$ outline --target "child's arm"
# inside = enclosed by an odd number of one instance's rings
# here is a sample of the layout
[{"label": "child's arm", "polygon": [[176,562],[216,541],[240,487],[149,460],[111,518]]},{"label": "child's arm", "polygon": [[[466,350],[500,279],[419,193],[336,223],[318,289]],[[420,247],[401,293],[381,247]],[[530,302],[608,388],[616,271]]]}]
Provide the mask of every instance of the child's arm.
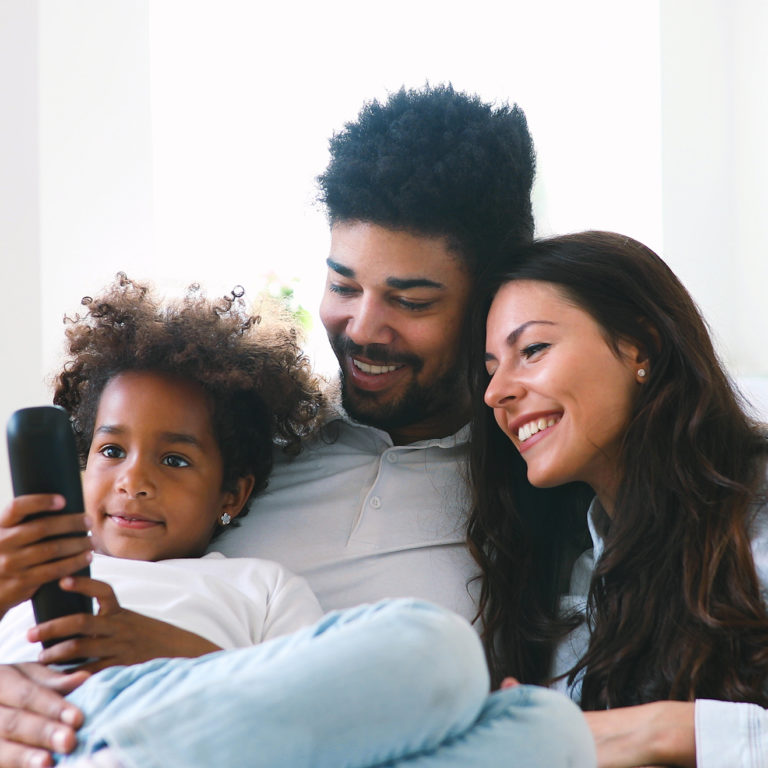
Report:
[{"label": "child's arm", "polygon": [[82,513],[52,516],[25,521],[26,516],[43,511],[61,509],[64,505],[64,499],[60,495],[36,494],[17,497],[0,512],[0,618],[12,607],[30,598],[40,585],[48,581],[59,579],[84,567],[90,562],[92,545],[89,536],[62,537],[66,534],[87,532],[85,518]]},{"label": "child's arm", "polygon": [[221,649],[202,637],[162,621],[122,608],[109,584],[87,577],[67,577],[60,582],[63,589],[82,593],[98,600],[99,610],[97,615],[77,614],[48,621],[29,630],[27,636],[32,643],[66,636],[71,638],[42,651],[38,660],[46,664],[65,663],[77,658],[87,658],[92,660],[78,668],[93,672],[110,666],[135,664],[161,657],[196,657]]}]

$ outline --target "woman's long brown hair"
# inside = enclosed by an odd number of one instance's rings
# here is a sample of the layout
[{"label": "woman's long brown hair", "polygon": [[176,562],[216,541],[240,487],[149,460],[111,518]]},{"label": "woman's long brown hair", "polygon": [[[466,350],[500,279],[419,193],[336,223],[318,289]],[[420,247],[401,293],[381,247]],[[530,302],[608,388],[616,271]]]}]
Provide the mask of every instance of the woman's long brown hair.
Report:
[{"label": "woman's long brown hair", "polygon": [[557,592],[583,532],[574,521],[584,496],[568,488],[537,492],[525,481],[521,457],[496,426],[481,397],[488,382],[480,352],[484,350],[484,317],[498,287],[515,278],[548,282],[595,319],[618,354],[618,341],[629,340],[648,352],[648,374],[640,391],[622,447],[623,477],[612,520],[601,520],[605,548],[594,572],[586,609],[590,636],[589,649],[570,674],[570,681],[582,676],[582,707],[596,709],[664,699],[690,700],[703,697],[768,704],[768,615],[762,600],[750,546],[749,525],[756,504],[767,502],[763,483],[768,447],[764,430],[746,414],[741,399],[718,360],[706,326],[691,297],[662,260],[643,244],[613,233],[589,232],[534,242],[484,278],[483,296],[473,323],[472,374],[474,413],[470,466],[475,498],[469,528],[469,544],[483,571],[480,614],[494,681],[509,673],[529,682],[545,682],[556,642],[576,621],[557,615]]}]

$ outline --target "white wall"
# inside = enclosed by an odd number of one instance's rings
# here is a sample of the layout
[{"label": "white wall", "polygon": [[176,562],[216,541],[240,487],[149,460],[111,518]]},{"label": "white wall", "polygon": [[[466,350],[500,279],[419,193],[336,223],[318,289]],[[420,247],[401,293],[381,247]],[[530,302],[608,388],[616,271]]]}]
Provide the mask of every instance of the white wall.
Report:
[{"label": "white wall", "polygon": [[[2,370],[0,389],[0,419],[4,425],[8,415],[17,408],[44,401],[47,395],[41,376],[43,366],[41,320],[41,276],[39,246],[40,214],[39,210],[38,89],[37,7],[35,3],[0,0],[0,284],[3,288],[0,305],[0,363]],[[0,438],[0,503],[9,496],[5,435]]]},{"label": "white wall", "polygon": [[62,316],[75,311],[82,296],[100,290],[121,268],[147,276],[163,270],[154,258],[152,239],[152,158],[149,87],[150,79],[148,0],[39,0],[39,89],[40,243],[42,290],[43,353],[47,371],[57,368],[63,337]]},{"label": "white wall", "polygon": [[[218,294],[242,282],[252,295],[272,271],[304,278],[297,290],[305,307],[317,308],[328,236],[322,212],[313,205],[315,175],[325,167],[327,137],[355,115],[363,101],[400,87],[447,81],[490,100],[515,100],[525,109],[538,151],[539,176],[533,193],[539,234],[595,227],[623,231],[659,249],[693,292],[713,325],[730,368],[759,387],[768,370],[762,290],[768,282],[765,215],[768,178],[766,72],[767,5],[760,0],[605,0],[472,3],[394,0],[372,17],[360,2],[258,4],[243,0],[0,0],[0,244],[3,275],[3,382],[0,388],[0,421],[15,408],[49,399],[42,381],[58,364],[63,313],[76,311],[80,296],[101,289],[119,268],[175,294],[196,279]],[[322,367],[333,366],[320,330],[310,344]]]},{"label": "white wall", "polygon": [[768,345],[765,340],[768,325],[768,153],[765,140],[768,135],[768,5],[762,0],[676,0],[661,3],[663,172],[664,255],[699,302],[720,343],[721,352],[735,374],[742,376],[768,376]]}]

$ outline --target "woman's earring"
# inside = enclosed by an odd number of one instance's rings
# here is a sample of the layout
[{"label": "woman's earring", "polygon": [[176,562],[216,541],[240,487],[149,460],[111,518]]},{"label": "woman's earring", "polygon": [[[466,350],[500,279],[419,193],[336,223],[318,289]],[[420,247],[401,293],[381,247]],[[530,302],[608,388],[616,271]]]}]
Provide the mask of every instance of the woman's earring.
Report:
[{"label": "woman's earring", "polygon": [[232,518],[229,514],[225,512],[220,517],[220,522],[222,526],[226,526],[230,524]]},{"label": "woman's earring", "polygon": [[646,371],[644,368],[640,368],[637,372],[637,376],[640,378],[644,378],[646,375]]}]

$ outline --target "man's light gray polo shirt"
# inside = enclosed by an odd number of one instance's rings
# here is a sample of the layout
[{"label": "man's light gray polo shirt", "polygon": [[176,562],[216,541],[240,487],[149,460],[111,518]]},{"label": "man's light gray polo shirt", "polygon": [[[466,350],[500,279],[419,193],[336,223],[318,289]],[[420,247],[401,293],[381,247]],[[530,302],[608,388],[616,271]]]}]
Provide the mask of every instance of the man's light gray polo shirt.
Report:
[{"label": "man's light gray polo shirt", "polygon": [[[233,529],[215,541],[211,547],[233,557],[252,556],[276,560],[308,580],[325,610],[342,608],[387,597],[412,596],[430,600],[472,619],[476,612],[467,585],[479,571],[465,545],[468,492],[466,478],[468,426],[448,437],[395,446],[387,432],[340,418],[332,421],[293,461],[278,457],[266,492],[257,497],[240,528]],[[476,593],[478,581],[468,587]]]}]

